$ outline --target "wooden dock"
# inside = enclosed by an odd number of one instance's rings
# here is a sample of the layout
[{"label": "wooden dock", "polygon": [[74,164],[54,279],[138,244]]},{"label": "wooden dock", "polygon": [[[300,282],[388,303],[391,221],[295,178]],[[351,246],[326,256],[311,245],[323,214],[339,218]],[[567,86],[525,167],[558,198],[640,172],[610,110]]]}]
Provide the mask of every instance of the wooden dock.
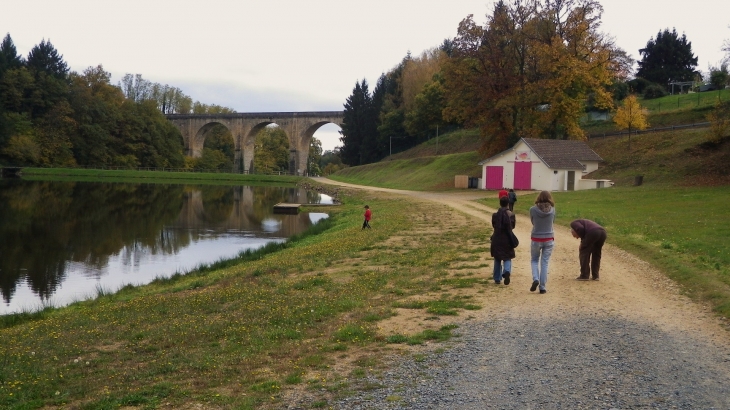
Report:
[{"label": "wooden dock", "polygon": [[299,209],[302,204],[286,203],[279,203],[274,206],[274,214],[298,214]]},{"label": "wooden dock", "polygon": [[323,207],[336,206],[340,204],[307,204],[285,203],[277,203],[274,207],[274,214],[298,214],[300,206],[313,207]]}]

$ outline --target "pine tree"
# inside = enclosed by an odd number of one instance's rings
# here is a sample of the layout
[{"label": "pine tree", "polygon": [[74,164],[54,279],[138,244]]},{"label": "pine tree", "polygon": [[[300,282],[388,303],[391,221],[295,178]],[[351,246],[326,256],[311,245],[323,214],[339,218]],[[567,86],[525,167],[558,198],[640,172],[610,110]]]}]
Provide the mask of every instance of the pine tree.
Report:
[{"label": "pine tree", "polygon": [[349,165],[359,165],[364,163],[369,158],[363,157],[364,152],[370,149],[364,145],[367,143],[370,144],[376,131],[376,124],[374,120],[372,96],[369,93],[367,81],[363,78],[362,83],[356,81],[356,85],[351,96],[347,98],[344,108],[344,115],[340,140],[343,144],[341,155],[342,161]]},{"label": "pine tree", "polygon": [[36,74],[41,73],[45,73],[57,79],[66,79],[69,69],[62,56],[49,41],[42,40],[40,44],[36,45],[29,53],[26,63],[27,67]]},{"label": "pine tree", "polygon": [[648,41],[645,48],[638,50],[642,56],[639,66],[636,76],[665,86],[671,82],[686,81],[692,81],[695,76],[695,69],[698,59],[692,52],[691,42],[689,42],[684,34],[680,37],[674,28],[671,32],[667,29],[657,33],[656,39],[652,38]]},{"label": "pine tree", "polygon": [[0,44],[0,77],[2,77],[3,73],[8,70],[18,68],[23,65],[23,61],[21,57],[17,54],[17,50],[11,38],[9,32]]}]

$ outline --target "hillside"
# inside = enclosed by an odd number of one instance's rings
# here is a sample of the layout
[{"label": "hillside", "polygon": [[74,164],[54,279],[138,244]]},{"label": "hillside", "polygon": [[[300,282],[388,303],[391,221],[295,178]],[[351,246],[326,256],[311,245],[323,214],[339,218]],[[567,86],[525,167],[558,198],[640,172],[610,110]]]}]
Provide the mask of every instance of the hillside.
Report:
[{"label": "hillside", "polygon": [[628,136],[589,139],[589,144],[606,162],[590,176],[596,178],[608,178],[614,180],[617,185],[632,185],[635,175],[643,175],[644,184],[666,184],[686,186],[710,186],[730,184],[730,137],[726,137],[719,143],[711,143],[707,141],[708,128],[653,133],[631,136],[630,152]]},{"label": "hillside", "polygon": [[[631,136],[631,151],[628,136],[593,138],[587,142],[605,161],[590,177],[612,179],[619,186],[630,186],[637,175],[643,175],[643,182],[650,185],[663,184],[686,186],[710,186],[730,184],[730,136],[717,144],[707,142],[708,128],[669,131]],[[476,164],[483,159],[477,152],[480,142],[478,132],[474,130],[455,132],[441,137],[438,143],[433,139],[409,150],[393,155],[391,159],[368,165],[348,168],[330,177],[340,181],[400,189],[421,190],[452,189],[455,175],[481,176],[481,168]]]},{"label": "hillside", "polygon": [[[640,105],[648,110],[647,120],[650,128],[701,123],[707,121],[707,116],[712,110],[717,100],[726,101],[730,100],[730,90],[723,90],[719,91],[687,94],[671,95],[654,99],[639,99]],[[611,133],[619,131],[614,123],[609,120],[585,121],[582,126],[587,135],[596,135],[604,133]]]}]

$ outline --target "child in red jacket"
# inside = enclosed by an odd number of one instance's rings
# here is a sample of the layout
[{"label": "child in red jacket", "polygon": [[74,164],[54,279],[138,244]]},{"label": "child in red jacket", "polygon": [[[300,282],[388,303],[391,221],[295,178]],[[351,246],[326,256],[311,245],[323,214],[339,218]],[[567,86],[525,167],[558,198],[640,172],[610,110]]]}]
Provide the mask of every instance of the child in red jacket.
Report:
[{"label": "child in red jacket", "polygon": [[363,224],[362,229],[366,228],[371,229],[369,222],[371,220],[372,214],[371,210],[370,210],[368,204],[364,206],[365,211],[364,216],[364,220]]}]

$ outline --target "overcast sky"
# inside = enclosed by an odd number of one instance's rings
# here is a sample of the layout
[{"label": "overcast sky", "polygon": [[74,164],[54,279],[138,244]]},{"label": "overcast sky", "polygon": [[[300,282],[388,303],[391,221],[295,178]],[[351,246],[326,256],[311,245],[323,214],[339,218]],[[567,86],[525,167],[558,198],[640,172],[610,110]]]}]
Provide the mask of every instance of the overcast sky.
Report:
[{"label": "overcast sky", "polygon": [[[0,34],[10,33],[19,53],[26,56],[32,47],[44,39],[50,40],[74,72],[101,64],[112,74],[112,81],[115,85],[125,73],[141,74],[147,80],[180,88],[186,94],[203,103],[224,105],[241,112],[340,110],[358,80],[366,79],[372,88],[380,75],[397,65],[409,50],[414,56],[455,36],[460,21],[471,13],[481,25],[494,0],[268,0],[264,1],[242,0],[8,0],[0,9]],[[709,64],[717,65],[722,58],[721,46],[730,36],[730,2],[726,0],[603,0],[603,31],[614,36],[618,44],[636,59],[648,40],[664,28],[676,28],[679,33],[685,33],[699,62],[698,70],[706,71]],[[315,134],[328,150],[339,144],[337,126],[327,125]]]}]

